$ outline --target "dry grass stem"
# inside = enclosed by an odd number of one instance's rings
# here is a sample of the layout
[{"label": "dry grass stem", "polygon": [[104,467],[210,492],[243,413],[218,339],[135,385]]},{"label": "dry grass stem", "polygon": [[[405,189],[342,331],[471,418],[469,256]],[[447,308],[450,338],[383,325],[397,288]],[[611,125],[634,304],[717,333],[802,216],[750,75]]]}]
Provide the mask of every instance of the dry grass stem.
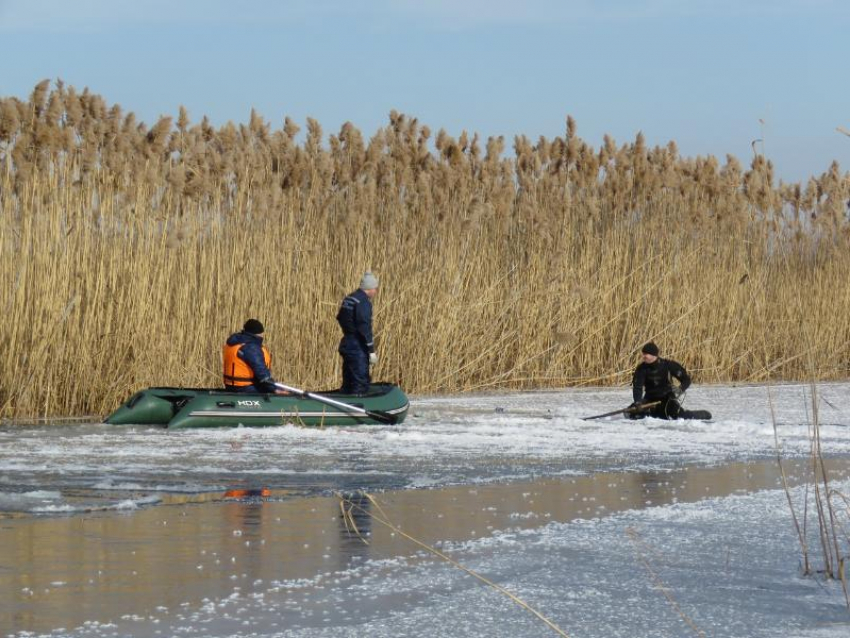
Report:
[{"label": "dry grass stem", "polygon": [[801,527],[795,510],[785,470],[782,464],[781,455],[781,451],[771,387],[768,383],[768,398],[774,435],[774,442],[777,462],[782,482],[783,487],[791,514],[793,523],[799,540],[803,557],[803,573],[808,575],[810,572],[808,547],[803,529]]}]

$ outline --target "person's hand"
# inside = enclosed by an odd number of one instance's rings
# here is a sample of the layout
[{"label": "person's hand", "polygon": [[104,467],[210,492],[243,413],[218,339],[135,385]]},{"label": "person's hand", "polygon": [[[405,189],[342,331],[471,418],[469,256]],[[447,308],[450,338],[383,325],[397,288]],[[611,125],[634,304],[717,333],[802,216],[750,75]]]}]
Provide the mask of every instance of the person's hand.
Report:
[{"label": "person's hand", "polygon": [[643,401],[635,401],[626,409],[636,411],[640,409],[643,404]]},{"label": "person's hand", "polygon": [[276,389],[275,392],[276,395],[280,395],[287,396],[291,394],[289,391],[280,389]]},{"label": "person's hand", "polygon": [[369,365],[373,365],[377,364],[378,360],[378,355],[373,352],[369,354]]}]

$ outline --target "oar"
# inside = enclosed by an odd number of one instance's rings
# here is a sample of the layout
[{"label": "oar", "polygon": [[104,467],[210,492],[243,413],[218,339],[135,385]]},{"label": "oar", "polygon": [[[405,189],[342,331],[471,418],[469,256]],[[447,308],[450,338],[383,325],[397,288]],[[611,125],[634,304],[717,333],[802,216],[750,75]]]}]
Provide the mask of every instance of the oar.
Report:
[{"label": "oar", "polygon": [[350,412],[363,415],[368,416],[382,423],[393,425],[397,423],[397,417],[384,411],[372,411],[346,403],[335,400],[325,396],[309,392],[277,382],[274,385],[279,388],[300,396],[305,397],[330,405],[337,407]]},{"label": "oar", "polygon": [[660,404],[662,401],[655,401],[637,406],[629,407],[616,410],[602,414],[583,418],[582,420],[592,420],[619,414],[628,414],[643,411]]}]

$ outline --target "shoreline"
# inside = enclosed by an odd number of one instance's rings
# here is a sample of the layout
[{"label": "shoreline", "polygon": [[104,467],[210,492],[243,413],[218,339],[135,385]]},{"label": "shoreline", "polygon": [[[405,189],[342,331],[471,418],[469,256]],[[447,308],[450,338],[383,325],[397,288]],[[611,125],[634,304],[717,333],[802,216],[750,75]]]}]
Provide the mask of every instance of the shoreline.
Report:
[{"label": "shoreline", "polygon": [[[497,397],[513,397],[524,395],[530,396],[571,392],[607,392],[622,388],[624,407],[631,402],[631,386],[622,384],[602,385],[579,385],[515,389],[504,387],[494,387],[490,389],[479,389],[457,392],[407,395],[411,402],[411,413],[415,407],[414,402],[420,401],[425,402],[458,399]],[[693,389],[714,390],[721,388],[729,388],[733,389],[748,388],[817,387],[850,383],[850,376],[819,381],[786,379],[768,382],[720,381],[694,384]],[[69,415],[38,417],[0,417],[0,427],[34,427],[48,425],[66,425],[100,423],[110,414],[100,415]],[[128,392],[128,397],[132,396],[133,392]]]}]

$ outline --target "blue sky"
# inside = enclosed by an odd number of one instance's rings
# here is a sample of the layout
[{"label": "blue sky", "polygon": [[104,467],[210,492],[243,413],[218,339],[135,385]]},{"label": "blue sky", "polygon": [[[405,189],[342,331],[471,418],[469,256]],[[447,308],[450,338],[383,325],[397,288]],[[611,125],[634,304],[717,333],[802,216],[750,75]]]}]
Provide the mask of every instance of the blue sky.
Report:
[{"label": "blue sky", "polygon": [[850,2],[835,0],[523,0],[257,0],[239,3],[219,0],[0,0],[0,95],[25,98],[41,78],[59,78],[79,89],[86,87],[149,122],[184,105],[195,123],[206,113],[216,125],[247,120],[253,106],[277,128],[287,114],[303,126],[307,116],[316,118],[329,134],[350,120],[369,138],[394,108],[457,137],[463,129],[486,136],[524,134],[530,137],[563,135],[567,113],[577,118],[579,136],[598,146],[606,132],[623,144],[642,131],[651,146],[675,140],[684,156],[733,154],[746,163],[752,158],[751,142],[760,137],[781,178],[794,182],[825,171],[834,158],[850,170],[850,138],[836,131],[840,125],[850,129]]}]

